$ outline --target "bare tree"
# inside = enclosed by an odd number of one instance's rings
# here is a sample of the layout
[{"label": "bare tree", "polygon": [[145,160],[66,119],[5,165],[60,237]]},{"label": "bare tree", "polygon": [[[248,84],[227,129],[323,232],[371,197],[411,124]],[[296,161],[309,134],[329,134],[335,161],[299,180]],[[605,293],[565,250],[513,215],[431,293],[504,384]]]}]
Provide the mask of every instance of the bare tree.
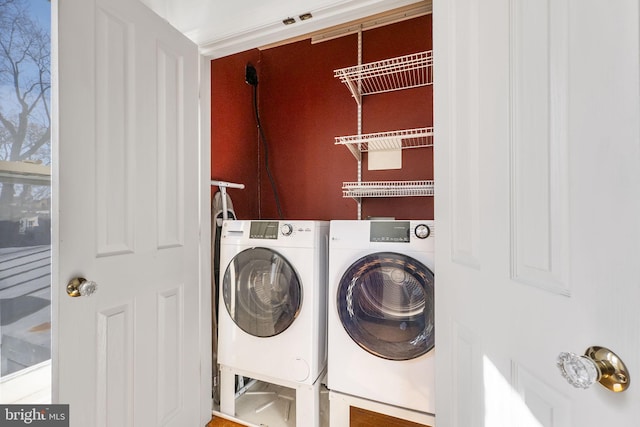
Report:
[{"label": "bare tree", "polygon": [[[29,13],[27,0],[0,0],[0,100],[0,160],[15,161],[32,161],[49,164],[50,160],[49,144],[51,132],[51,126],[49,106],[50,81],[50,36]],[[0,195],[0,207],[7,207],[13,204],[15,189],[13,184],[4,182]],[[29,197],[24,191],[30,191],[30,186],[23,186],[21,197]]]}]

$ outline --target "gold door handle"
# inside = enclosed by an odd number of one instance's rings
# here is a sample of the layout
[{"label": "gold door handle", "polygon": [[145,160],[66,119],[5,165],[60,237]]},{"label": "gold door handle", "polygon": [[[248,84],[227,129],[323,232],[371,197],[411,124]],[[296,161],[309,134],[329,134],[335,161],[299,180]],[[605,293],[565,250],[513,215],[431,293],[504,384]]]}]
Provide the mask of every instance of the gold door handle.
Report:
[{"label": "gold door handle", "polygon": [[90,296],[97,291],[97,283],[86,279],[81,277],[77,277],[70,280],[66,288],[67,294],[71,297]]},{"label": "gold door handle", "polygon": [[621,392],[627,389],[630,383],[630,375],[628,369],[620,358],[612,351],[606,348],[597,346],[593,346],[588,348],[583,356],[579,356],[575,354],[566,352],[560,353],[557,360],[557,364],[564,378],[572,385],[577,388],[588,388],[597,381],[606,388],[614,392]]}]

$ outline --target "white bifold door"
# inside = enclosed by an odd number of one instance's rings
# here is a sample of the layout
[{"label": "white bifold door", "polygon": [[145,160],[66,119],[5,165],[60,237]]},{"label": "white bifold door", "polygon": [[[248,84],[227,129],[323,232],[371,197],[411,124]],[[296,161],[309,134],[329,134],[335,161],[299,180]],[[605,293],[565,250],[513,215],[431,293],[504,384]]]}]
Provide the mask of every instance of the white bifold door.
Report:
[{"label": "white bifold door", "polygon": [[[54,227],[53,402],[70,404],[70,424],[75,427],[100,426],[134,427],[153,426],[203,426],[210,409],[210,400],[200,398],[210,381],[210,367],[201,367],[201,348],[211,347],[201,340],[201,317],[199,302],[210,297],[200,295],[200,197],[198,114],[199,55],[196,46],[139,2],[122,0],[54,0],[54,97],[55,137],[54,203],[60,222]],[[91,296],[69,297],[66,291],[67,283],[78,276],[98,285]]]},{"label": "white bifold door", "polygon": [[[640,420],[640,317],[640,132],[639,3],[635,0],[604,2],[589,0],[434,0],[435,142],[436,224],[436,343],[437,357],[436,418],[438,427],[524,427],[632,426]],[[609,348],[627,365],[628,375],[618,372],[617,383],[630,385],[626,391],[615,393],[597,382],[585,389],[572,387],[562,375],[557,363],[560,352],[574,353],[578,359],[593,345]],[[589,369],[581,364],[564,364],[570,376],[588,374]]]}]

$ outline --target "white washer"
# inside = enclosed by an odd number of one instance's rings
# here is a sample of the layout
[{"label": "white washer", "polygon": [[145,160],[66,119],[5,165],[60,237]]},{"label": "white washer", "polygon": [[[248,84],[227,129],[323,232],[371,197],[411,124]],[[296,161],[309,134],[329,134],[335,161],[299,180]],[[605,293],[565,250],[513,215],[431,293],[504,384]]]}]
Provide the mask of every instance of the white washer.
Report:
[{"label": "white washer", "polygon": [[426,414],[435,414],[434,285],[434,222],[430,220],[412,220],[408,221],[331,221],[330,232],[328,319],[328,371],[327,386],[333,392],[349,395]]},{"label": "white washer", "polygon": [[[326,292],[329,222],[325,221],[225,221],[222,228],[220,248],[220,286],[218,340],[218,362],[221,368],[221,412],[234,416],[235,374],[297,389],[296,400],[297,413],[313,419],[310,410],[318,414],[320,377],[326,369]],[[309,409],[300,410],[300,405],[308,405]],[[297,423],[302,426],[313,424]]]}]

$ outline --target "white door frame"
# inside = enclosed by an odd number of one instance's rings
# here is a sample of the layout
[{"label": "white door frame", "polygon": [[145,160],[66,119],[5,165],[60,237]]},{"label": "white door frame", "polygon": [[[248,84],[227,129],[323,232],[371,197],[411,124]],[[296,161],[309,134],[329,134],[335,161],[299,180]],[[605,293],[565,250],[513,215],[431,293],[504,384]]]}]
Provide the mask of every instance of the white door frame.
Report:
[{"label": "white door frame", "polygon": [[200,295],[199,299],[201,313],[200,320],[200,331],[201,395],[200,411],[201,425],[205,425],[211,418],[213,408],[212,385],[213,372],[212,359],[212,311],[211,296],[212,270],[213,266],[211,255],[211,211],[209,201],[211,197],[211,103],[211,58],[200,55],[200,97],[199,101],[200,111],[200,135],[199,139],[200,147],[200,208]]}]

